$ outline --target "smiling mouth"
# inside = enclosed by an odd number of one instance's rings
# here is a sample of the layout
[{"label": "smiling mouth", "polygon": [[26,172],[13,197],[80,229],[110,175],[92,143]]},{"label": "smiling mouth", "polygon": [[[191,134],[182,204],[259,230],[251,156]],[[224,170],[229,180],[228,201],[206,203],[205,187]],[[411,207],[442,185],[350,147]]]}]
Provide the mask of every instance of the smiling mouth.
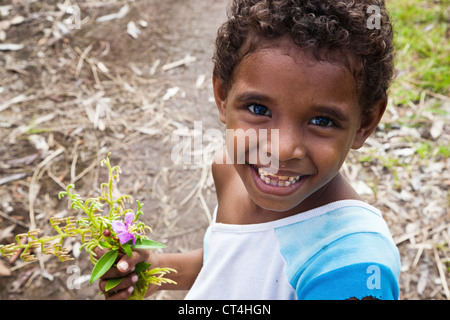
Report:
[{"label": "smiling mouth", "polygon": [[256,170],[261,181],[263,181],[266,185],[282,187],[287,187],[295,184],[302,180],[305,176],[298,175],[296,176],[288,176],[272,174],[262,168],[254,166],[252,167]]}]

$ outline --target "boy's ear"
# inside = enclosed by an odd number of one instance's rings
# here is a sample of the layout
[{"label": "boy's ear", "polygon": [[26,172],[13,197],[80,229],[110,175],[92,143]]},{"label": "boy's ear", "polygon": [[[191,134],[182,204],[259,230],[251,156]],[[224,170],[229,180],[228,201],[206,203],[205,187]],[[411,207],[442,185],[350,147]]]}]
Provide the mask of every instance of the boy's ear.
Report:
[{"label": "boy's ear", "polygon": [[356,134],[352,147],[352,149],[357,149],[361,148],[366,140],[373,132],[377,127],[386,109],[387,103],[387,97],[376,102],[370,113],[364,114],[361,117],[361,125],[359,129]]},{"label": "boy's ear", "polygon": [[213,76],[213,88],[214,96],[217,108],[218,108],[220,119],[221,122],[225,124],[226,122],[226,96],[227,96],[226,92],[224,88],[223,81],[218,78],[215,76]]}]

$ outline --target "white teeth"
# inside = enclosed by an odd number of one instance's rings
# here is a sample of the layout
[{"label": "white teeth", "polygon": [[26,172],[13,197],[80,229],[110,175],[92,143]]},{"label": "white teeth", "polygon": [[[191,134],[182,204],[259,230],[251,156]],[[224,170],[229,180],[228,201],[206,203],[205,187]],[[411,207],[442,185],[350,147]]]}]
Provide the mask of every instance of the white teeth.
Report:
[{"label": "white teeth", "polygon": [[299,181],[300,177],[301,176],[289,176],[275,175],[268,172],[261,168],[258,168],[258,173],[260,177],[261,180],[265,183],[269,185],[276,186],[282,186],[286,187],[291,185]]}]

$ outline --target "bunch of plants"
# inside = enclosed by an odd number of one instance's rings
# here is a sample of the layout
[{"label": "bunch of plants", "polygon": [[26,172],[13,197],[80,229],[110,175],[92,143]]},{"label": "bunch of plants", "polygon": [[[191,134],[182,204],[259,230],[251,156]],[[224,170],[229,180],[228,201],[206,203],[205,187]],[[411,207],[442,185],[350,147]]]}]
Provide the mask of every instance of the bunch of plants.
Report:
[{"label": "bunch of plants", "polygon": [[[48,236],[39,236],[40,230],[31,230],[26,233],[16,234],[14,243],[0,246],[0,254],[7,259],[21,251],[20,258],[28,262],[37,260],[35,253],[39,250],[44,254],[56,256],[62,262],[73,260],[67,249],[63,247],[63,243],[66,238],[79,238],[81,242],[80,250],[84,250],[89,254],[89,258],[94,266],[90,278],[90,284],[97,280],[111,268],[115,266],[119,257],[124,254],[131,256],[134,249],[163,249],[165,245],[149,239],[145,232],[151,232],[151,228],[138,219],[143,213],[142,209],[143,204],[136,199],[137,211],[132,210],[133,198],[129,195],[118,195],[114,197],[114,189],[120,178],[121,170],[119,166],[112,167],[110,161],[110,154],[100,163],[108,168],[108,181],[101,184],[101,192],[100,196],[83,200],[79,194],[74,193],[74,185],[68,185],[65,191],[59,193],[58,198],[68,197],[72,209],[83,217],[76,219],[74,215],[66,218],[51,218],[49,222],[56,234]],[[134,285],[134,290],[129,299],[140,300],[144,298],[150,284],[174,283],[174,281],[163,276],[176,270],[169,268],[151,268],[151,264],[144,262],[137,264],[134,272],[139,276],[138,280]],[[121,278],[107,280],[106,291],[112,291],[123,279]],[[97,248],[108,251],[99,258],[95,252]]]}]

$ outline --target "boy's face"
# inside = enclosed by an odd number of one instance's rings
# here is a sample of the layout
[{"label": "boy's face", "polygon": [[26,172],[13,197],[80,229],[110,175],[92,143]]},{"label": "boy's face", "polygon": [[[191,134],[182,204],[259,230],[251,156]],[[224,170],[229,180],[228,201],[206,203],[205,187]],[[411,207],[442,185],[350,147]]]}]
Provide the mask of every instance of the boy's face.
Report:
[{"label": "boy's face", "polygon": [[[335,193],[340,191],[327,189],[332,183],[351,148],[359,148],[374,129],[382,115],[377,114],[373,124],[369,127],[370,122],[367,117],[363,117],[356,92],[354,79],[348,70],[342,66],[322,61],[318,62],[309,55],[290,46],[263,48],[245,57],[235,70],[231,87],[225,94],[219,81],[214,78],[214,91],[222,122],[226,124],[227,129],[253,129],[260,133],[260,129],[268,130],[269,142],[252,144],[246,141],[244,150],[236,150],[237,140],[228,145],[228,153],[234,155],[233,164],[241,178],[252,200],[261,207],[268,210],[283,212],[291,209],[300,210],[303,200],[322,199],[327,196],[327,192]],[[277,157],[278,170],[277,174],[270,174],[266,164],[262,164],[259,160],[254,163],[249,161],[251,152],[262,148],[272,157]],[[270,143],[271,129],[278,129],[279,137],[278,144]],[[245,164],[236,162],[239,152],[244,152]],[[273,149],[278,145],[278,150]]]}]

